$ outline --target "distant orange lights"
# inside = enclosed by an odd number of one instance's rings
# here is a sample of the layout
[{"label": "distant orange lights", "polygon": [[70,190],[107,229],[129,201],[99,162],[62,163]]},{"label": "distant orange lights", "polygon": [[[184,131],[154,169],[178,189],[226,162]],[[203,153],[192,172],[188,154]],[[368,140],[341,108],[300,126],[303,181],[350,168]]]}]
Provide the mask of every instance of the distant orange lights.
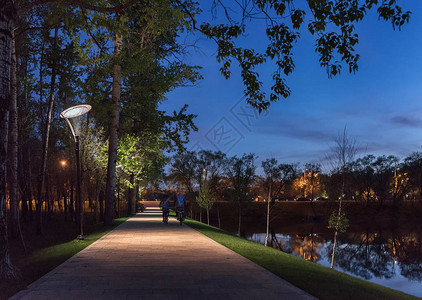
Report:
[{"label": "distant orange lights", "polygon": [[68,163],[66,160],[62,160],[61,159],[60,164],[62,167],[66,167]]}]

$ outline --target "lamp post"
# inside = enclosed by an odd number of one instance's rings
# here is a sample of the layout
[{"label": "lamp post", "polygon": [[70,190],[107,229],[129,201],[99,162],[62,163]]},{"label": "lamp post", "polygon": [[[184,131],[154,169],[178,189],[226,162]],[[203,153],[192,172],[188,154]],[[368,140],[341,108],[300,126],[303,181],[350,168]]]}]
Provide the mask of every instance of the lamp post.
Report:
[{"label": "lamp post", "polygon": [[68,205],[67,201],[68,201],[67,195],[68,197],[68,192],[67,187],[68,189],[68,184],[67,167],[68,163],[67,160],[63,159],[61,161],[60,159],[61,173],[62,180],[61,182],[63,186],[63,188],[61,191],[63,198],[64,211],[65,217],[66,222],[67,220]]},{"label": "lamp post", "polygon": [[79,218],[79,234],[77,239],[82,240],[84,239],[83,228],[83,220],[84,210],[82,198],[81,185],[81,171],[80,152],[80,148],[79,139],[81,132],[81,116],[89,112],[92,106],[84,104],[82,105],[77,105],[69,108],[60,113],[60,117],[65,119],[70,129],[75,142],[75,148],[77,171],[77,179],[76,192],[78,200],[80,217]]}]

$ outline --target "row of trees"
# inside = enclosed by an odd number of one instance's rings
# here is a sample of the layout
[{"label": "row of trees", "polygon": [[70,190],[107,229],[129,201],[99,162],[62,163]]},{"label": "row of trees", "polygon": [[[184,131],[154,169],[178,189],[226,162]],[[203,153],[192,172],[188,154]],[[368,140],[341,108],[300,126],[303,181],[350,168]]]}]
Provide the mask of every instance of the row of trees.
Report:
[{"label": "row of trees", "polygon": [[[421,201],[422,197],[422,176],[422,152],[415,152],[401,160],[395,156],[380,156],[368,155],[359,158],[347,164],[344,170],[345,183],[344,198],[364,202],[368,204],[375,201],[382,205],[387,200],[393,200],[394,204],[397,205],[406,200],[416,200]],[[329,199],[338,199],[341,195],[341,189],[339,185],[341,175],[338,171],[332,174],[324,179],[324,186]]]},{"label": "row of trees", "polygon": [[[216,198],[224,200],[228,193],[223,188],[237,183],[229,181],[236,176],[251,177],[246,179],[247,187],[239,186],[237,193],[249,194],[251,198],[273,201],[278,200],[293,200],[301,197],[332,201],[336,201],[341,198],[366,203],[375,202],[382,206],[384,202],[393,200],[396,205],[406,200],[422,201],[422,153],[416,151],[402,160],[395,156],[382,156],[366,155],[348,162],[344,168],[335,168],[328,174],[321,173],[321,165],[317,163],[306,163],[301,169],[300,164],[288,164],[280,163],[274,158],[261,161],[262,175],[256,175],[256,156],[252,154],[240,156],[228,157],[223,152],[201,151],[199,152],[185,152],[174,156],[168,178],[170,182],[175,183],[189,195],[193,195],[205,186],[212,191]],[[242,188],[248,192],[241,192]]]},{"label": "row of trees", "polygon": [[[168,177],[169,182],[179,189],[184,191],[191,203],[196,203],[208,212],[216,200],[232,200],[238,209],[239,221],[238,231],[240,232],[242,211],[255,199],[267,201],[267,228],[270,221],[270,210],[276,200],[292,200],[302,197],[329,201],[348,200],[367,203],[375,202],[382,206],[387,199],[397,205],[407,200],[417,200],[421,201],[422,153],[416,152],[405,158],[402,162],[395,156],[378,156],[368,155],[355,159],[350,156],[344,166],[340,163],[328,174],[321,173],[321,165],[309,163],[300,168],[298,164],[288,164],[280,163],[274,158],[266,159],[261,162],[262,174],[256,175],[256,156],[252,154],[245,154],[240,157],[227,157],[223,152],[202,151],[198,152],[186,152],[174,155]],[[218,207],[217,206],[218,223],[220,224]]]},{"label": "row of trees", "polygon": [[[177,40],[177,32],[188,26],[189,14],[165,1],[153,2],[110,3],[103,1],[5,1],[1,6],[1,62],[7,65],[1,67],[1,146],[0,167],[2,171],[0,191],[0,278],[16,278],[17,273],[10,262],[7,239],[18,237],[20,224],[20,205],[24,222],[35,222],[37,234],[43,234],[43,218],[51,216],[57,208],[73,221],[77,221],[81,209],[74,199],[74,168],[73,145],[68,128],[58,114],[66,108],[82,102],[90,103],[93,108],[85,119],[81,136],[84,186],[83,200],[90,204],[96,220],[102,219],[106,224],[111,224],[116,216],[116,196],[123,188],[129,199],[128,213],[135,213],[135,193],[148,182],[153,182],[159,178],[166,163],[165,151],[180,150],[187,141],[190,130],[196,130],[193,120],[194,115],[187,113],[187,105],[179,111],[168,113],[158,108],[166,93],[175,88],[192,84],[200,77],[196,68],[182,62],[182,47]],[[10,212],[6,226],[6,198],[10,204]],[[162,17],[166,15],[166,22],[155,22]]]}]

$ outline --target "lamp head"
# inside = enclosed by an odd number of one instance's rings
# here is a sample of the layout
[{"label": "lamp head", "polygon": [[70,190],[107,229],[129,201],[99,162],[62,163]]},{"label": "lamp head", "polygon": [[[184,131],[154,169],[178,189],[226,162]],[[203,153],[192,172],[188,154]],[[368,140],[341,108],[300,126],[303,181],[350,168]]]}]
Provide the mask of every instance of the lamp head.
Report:
[{"label": "lamp head", "polygon": [[69,126],[74,137],[75,138],[81,135],[81,116],[87,113],[91,110],[92,106],[85,104],[80,104],[82,105],[77,105],[69,108],[60,113],[60,117],[65,119]]}]

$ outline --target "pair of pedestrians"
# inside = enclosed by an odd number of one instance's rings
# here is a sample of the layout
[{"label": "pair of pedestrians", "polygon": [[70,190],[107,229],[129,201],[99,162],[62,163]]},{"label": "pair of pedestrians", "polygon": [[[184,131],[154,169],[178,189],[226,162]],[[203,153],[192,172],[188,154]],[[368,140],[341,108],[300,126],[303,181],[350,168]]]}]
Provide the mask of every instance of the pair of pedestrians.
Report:
[{"label": "pair of pedestrians", "polygon": [[[178,215],[183,214],[179,217],[184,220],[186,205],[186,201],[185,197],[181,194],[179,193],[176,198],[174,206],[175,208],[177,219],[180,220]],[[160,203],[160,207],[162,208],[163,222],[167,224],[168,222],[168,217],[170,205],[170,200],[172,196],[168,196],[163,199],[162,199]]]}]

